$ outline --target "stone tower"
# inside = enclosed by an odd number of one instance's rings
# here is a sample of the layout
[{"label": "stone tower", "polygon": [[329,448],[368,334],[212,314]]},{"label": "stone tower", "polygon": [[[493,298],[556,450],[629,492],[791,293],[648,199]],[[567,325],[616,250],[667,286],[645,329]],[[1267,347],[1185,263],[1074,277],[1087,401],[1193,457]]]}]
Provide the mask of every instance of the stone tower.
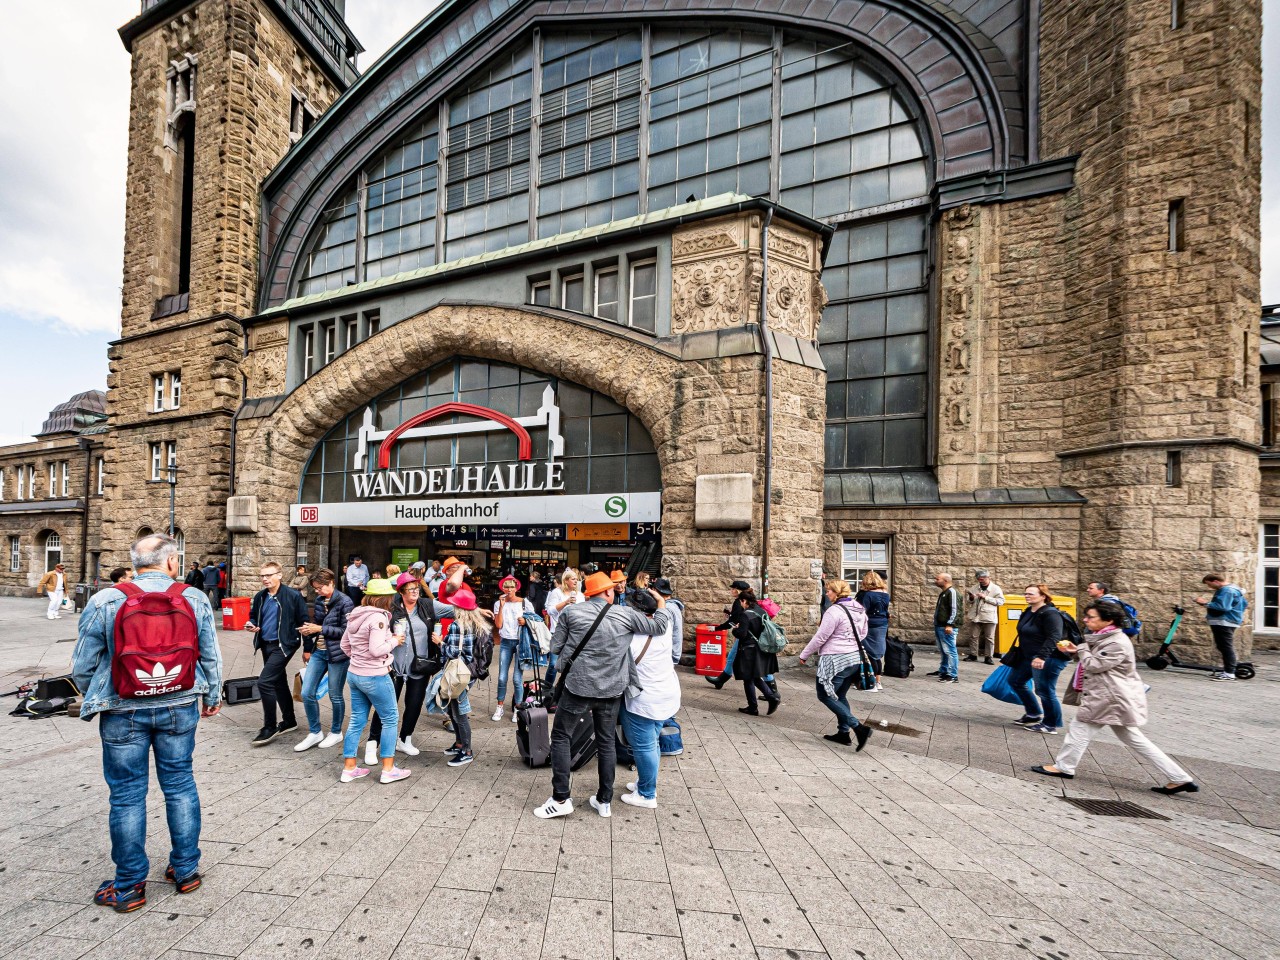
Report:
[{"label": "stone tower", "polygon": [[[226,555],[225,506],[231,482],[233,418],[242,398],[243,319],[252,313],[256,292],[260,185],[268,173],[355,77],[354,58],[360,48],[332,0],[142,0],[142,13],[119,31],[132,59],[121,336],[111,347],[107,405],[114,425],[108,443],[103,535],[104,565],[127,560],[127,547],[141,529],[168,530],[172,495],[175,527],[184,534],[187,562]],[[170,490],[170,463],[177,484]]]}]

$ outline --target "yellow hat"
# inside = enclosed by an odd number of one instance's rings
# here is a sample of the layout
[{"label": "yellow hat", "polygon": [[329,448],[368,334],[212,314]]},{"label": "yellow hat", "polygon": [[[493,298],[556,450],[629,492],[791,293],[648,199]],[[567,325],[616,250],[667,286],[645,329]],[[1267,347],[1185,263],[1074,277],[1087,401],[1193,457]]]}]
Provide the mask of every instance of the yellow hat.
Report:
[{"label": "yellow hat", "polygon": [[369,580],[364,591],[366,596],[390,596],[395,594],[395,590],[390,580],[383,578],[379,578]]}]

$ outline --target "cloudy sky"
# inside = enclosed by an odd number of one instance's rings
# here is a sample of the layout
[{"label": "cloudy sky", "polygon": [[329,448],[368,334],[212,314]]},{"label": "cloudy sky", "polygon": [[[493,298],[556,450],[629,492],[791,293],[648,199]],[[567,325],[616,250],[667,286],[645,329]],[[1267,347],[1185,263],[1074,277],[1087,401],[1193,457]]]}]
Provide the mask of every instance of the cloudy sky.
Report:
[{"label": "cloudy sky", "polygon": [[[7,35],[23,38],[0,57],[0,329],[5,337],[0,358],[0,444],[18,442],[38,430],[48,410],[77,391],[106,387],[106,344],[118,335],[130,60],[115,31],[141,9],[138,0],[61,0],[55,5],[3,2],[0,23]],[[1280,69],[1264,76],[1263,303],[1280,303]],[[365,68],[437,4],[435,0],[347,0],[349,22],[368,50],[359,63]],[[1280,0],[1265,0],[1264,63],[1280,64]],[[49,13],[57,7],[57,30],[50,28]]]}]

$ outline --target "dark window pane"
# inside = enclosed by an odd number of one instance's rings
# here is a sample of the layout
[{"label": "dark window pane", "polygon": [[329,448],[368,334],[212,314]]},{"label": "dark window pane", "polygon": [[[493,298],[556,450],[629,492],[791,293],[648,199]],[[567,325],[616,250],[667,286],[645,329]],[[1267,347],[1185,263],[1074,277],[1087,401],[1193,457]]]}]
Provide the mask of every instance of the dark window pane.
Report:
[{"label": "dark window pane", "polygon": [[885,369],[885,341],[877,339],[851,342],[848,348],[848,374],[849,378],[881,375]]},{"label": "dark window pane", "polygon": [[838,469],[844,466],[845,440],[845,426],[840,424],[827,424],[825,431],[825,469]]},{"label": "dark window pane", "polygon": [[660,466],[655,454],[628,456],[626,464],[626,491],[651,491],[661,489]]},{"label": "dark window pane", "polygon": [[891,378],[885,381],[885,411],[887,415],[922,414],[926,411],[927,391],[927,378],[921,375]]},{"label": "dark window pane", "polygon": [[882,461],[882,421],[877,421],[848,423],[846,441],[846,466],[851,467],[869,467],[880,466]]},{"label": "dark window pane", "polygon": [[589,493],[605,493],[623,491],[625,484],[625,476],[626,458],[621,456],[599,457],[594,455],[590,463]]},{"label": "dark window pane", "polygon": [[912,420],[889,420],[884,422],[884,465],[896,467],[921,466],[925,464],[926,452],[925,422],[922,418]]},{"label": "dark window pane", "polygon": [[[848,393],[847,416],[852,419],[858,418],[881,417],[885,411],[884,381],[878,378],[848,381]],[[828,416],[832,416],[829,411]]]},{"label": "dark window pane", "polygon": [[846,415],[845,389],[846,385],[844,381],[828,381],[826,391],[826,415],[828,419],[843,419]]},{"label": "dark window pane", "polygon": [[889,338],[885,343],[884,371],[888,373],[911,373],[927,371],[927,337],[922,334]]}]

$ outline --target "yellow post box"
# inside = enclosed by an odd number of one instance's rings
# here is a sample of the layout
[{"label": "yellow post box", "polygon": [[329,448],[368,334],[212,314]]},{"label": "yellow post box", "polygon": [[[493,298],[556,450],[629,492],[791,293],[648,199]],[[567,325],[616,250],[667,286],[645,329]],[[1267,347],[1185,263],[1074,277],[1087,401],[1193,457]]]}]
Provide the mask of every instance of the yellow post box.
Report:
[{"label": "yellow post box", "polygon": [[[1017,636],[1017,621],[1028,606],[1022,596],[1008,596],[1004,605],[999,610],[999,617],[996,641],[996,653],[1001,656],[1011,648]],[[1077,617],[1077,603],[1075,598],[1054,595],[1052,599],[1055,606],[1073,619]]]}]

